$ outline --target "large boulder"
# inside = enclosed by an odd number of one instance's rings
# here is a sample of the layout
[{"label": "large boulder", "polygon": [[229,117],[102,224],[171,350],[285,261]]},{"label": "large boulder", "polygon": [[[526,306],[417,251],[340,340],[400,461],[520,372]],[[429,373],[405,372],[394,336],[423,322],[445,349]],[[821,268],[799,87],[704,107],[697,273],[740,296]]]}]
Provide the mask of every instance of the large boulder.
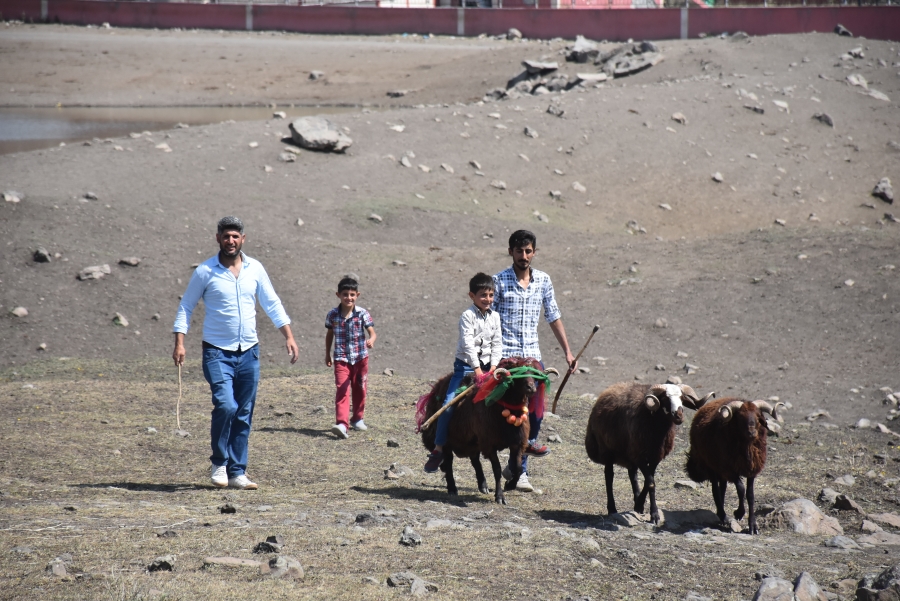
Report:
[{"label": "large boulder", "polygon": [[774,512],[769,520],[771,524],[779,528],[788,528],[799,534],[816,535],[843,535],[843,530],[837,519],[824,515],[813,502],[807,499],[796,499],[785,504]]},{"label": "large boulder", "polygon": [[762,582],[753,598],[753,601],[794,601],[794,585],[789,581],[779,578],[765,578]]},{"label": "large boulder", "polygon": [[289,125],[293,141],[302,148],[319,151],[343,153],[352,143],[351,138],[341,131],[336,124],[323,117],[312,116],[297,119]]},{"label": "large boulder", "polygon": [[900,563],[894,566],[886,569],[876,576],[872,582],[868,582],[868,577],[860,581],[860,585],[856,592],[856,597],[857,601],[896,601],[900,600]]}]

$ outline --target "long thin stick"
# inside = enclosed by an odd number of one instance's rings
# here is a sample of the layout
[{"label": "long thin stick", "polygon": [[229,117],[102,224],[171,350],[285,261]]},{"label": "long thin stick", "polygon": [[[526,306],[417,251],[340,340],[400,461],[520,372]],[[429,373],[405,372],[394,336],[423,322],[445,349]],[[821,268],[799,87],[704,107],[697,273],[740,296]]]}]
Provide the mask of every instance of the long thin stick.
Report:
[{"label": "long thin stick", "polygon": [[423,430],[430,426],[443,412],[460,401],[474,389],[474,385],[471,385],[462,392],[447,403],[446,403],[427,420],[421,426],[420,430]]},{"label": "long thin stick", "polygon": [[176,405],[176,413],[177,429],[181,431],[180,418],[180,404],[182,396],[182,367],[180,364],[178,367],[178,376],[179,392],[178,399]]},{"label": "long thin stick", "polygon": [[[557,390],[552,407],[551,413],[556,413],[557,403],[560,397],[560,395],[572,371],[568,370]],[[600,329],[600,325],[595,325],[590,335],[581,350],[575,358],[573,365],[577,362],[586,349],[591,340],[596,332]]]}]

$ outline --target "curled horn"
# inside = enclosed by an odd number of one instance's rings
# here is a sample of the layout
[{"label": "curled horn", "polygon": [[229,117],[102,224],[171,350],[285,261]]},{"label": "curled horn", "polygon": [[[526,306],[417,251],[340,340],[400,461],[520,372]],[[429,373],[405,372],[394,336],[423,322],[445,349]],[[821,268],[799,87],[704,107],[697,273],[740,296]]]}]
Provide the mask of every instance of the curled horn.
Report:
[{"label": "curled horn", "polygon": [[502,378],[507,378],[510,374],[509,370],[502,368],[496,368],[493,374],[494,379],[499,381]]},{"label": "curled horn", "polygon": [[650,411],[654,413],[660,408],[661,404],[658,395],[664,395],[666,392],[665,387],[661,385],[653,385],[644,399],[645,404]]},{"label": "curled horn", "polygon": [[544,369],[544,374],[553,374],[557,376],[557,379],[560,375],[559,372],[555,368],[551,367]]},{"label": "curled horn", "polygon": [[743,404],[741,401],[734,400],[725,405],[718,410],[723,419],[726,423],[732,419],[734,411],[738,410]]},{"label": "curled horn", "polygon": [[699,403],[699,398],[694,390],[689,385],[679,385],[682,393],[682,401],[685,406],[695,410],[699,408],[698,401]]},{"label": "curled horn", "polygon": [[752,403],[757,406],[762,412],[770,414],[778,423],[783,423],[783,418],[780,414],[780,410],[785,407],[784,403],[777,402],[774,407],[767,402],[762,400],[757,400]]}]

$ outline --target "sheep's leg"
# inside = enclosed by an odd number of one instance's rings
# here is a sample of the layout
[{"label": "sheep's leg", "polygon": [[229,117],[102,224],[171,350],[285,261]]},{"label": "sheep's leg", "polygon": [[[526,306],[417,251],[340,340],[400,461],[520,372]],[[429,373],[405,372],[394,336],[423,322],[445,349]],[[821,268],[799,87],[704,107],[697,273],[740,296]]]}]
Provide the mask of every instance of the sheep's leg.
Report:
[{"label": "sheep's leg", "polygon": [[711,481],[713,495],[716,508],[716,512],[721,524],[725,524],[726,516],[724,506],[725,488],[726,482],[717,478],[712,478]]},{"label": "sheep's leg", "polygon": [[480,460],[480,456],[475,456],[470,458],[473,467],[475,471],[479,491],[486,494],[490,492]]},{"label": "sheep's leg", "polygon": [[613,492],[614,464],[611,462],[605,466],[605,479],[607,495],[607,510],[609,515],[617,513]]},{"label": "sheep's leg", "polygon": [[751,535],[760,533],[757,525],[755,511],[755,496],[754,487],[755,477],[748,477],[747,483],[746,494],[749,514],[748,518],[749,532]]},{"label": "sheep's leg", "polygon": [[650,510],[651,520],[654,525],[659,525],[660,518],[656,500],[655,476],[656,464],[640,468],[644,479],[644,486],[641,492],[639,499],[641,509],[643,509],[645,497],[649,492],[650,506]]},{"label": "sheep's leg", "polygon": [[642,492],[639,486],[637,478],[637,468],[632,468],[628,470],[628,474],[631,484],[633,493],[633,497],[635,505],[635,510],[639,513],[643,513],[643,500],[638,508],[638,499]]},{"label": "sheep's leg", "polygon": [[[504,493],[504,488],[500,486],[501,472],[501,465],[496,451],[492,451],[486,456],[490,461],[495,479],[495,503],[507,504]],[[506,490],[514,489],[521,472],[520,463],[514,466],[513,479],[508,482],[506,486],[513,485]]]},{"label": "sheep's leg", "polygon": [[743,479],[739,476],[735,484],[735,486],[738,498],[739,504],[738,508],[734,512],[734,516],[736,520],[741,520],[745,514],[745,493],[746,495]]},{"label": "sheep's leg", "polygon": [[452,496],[457,496],[458,492],[453,473],[453,450],[448,446],[444,446],[444,457],[440,468],[445,474],[448,494]]}]

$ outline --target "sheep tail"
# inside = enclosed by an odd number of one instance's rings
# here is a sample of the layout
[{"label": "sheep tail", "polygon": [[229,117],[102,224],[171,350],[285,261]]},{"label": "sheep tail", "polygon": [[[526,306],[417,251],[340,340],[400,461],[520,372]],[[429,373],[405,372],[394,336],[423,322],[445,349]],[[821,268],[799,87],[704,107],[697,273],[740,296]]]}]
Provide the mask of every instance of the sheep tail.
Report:
[{"label": "sheep tail", "polygon": [[687,454],[687,460],[685,466],[686,471],[690,479],[696,482],[703,482],[709,479],[709,476],[707,472],[696,458],[689,451]]}]

